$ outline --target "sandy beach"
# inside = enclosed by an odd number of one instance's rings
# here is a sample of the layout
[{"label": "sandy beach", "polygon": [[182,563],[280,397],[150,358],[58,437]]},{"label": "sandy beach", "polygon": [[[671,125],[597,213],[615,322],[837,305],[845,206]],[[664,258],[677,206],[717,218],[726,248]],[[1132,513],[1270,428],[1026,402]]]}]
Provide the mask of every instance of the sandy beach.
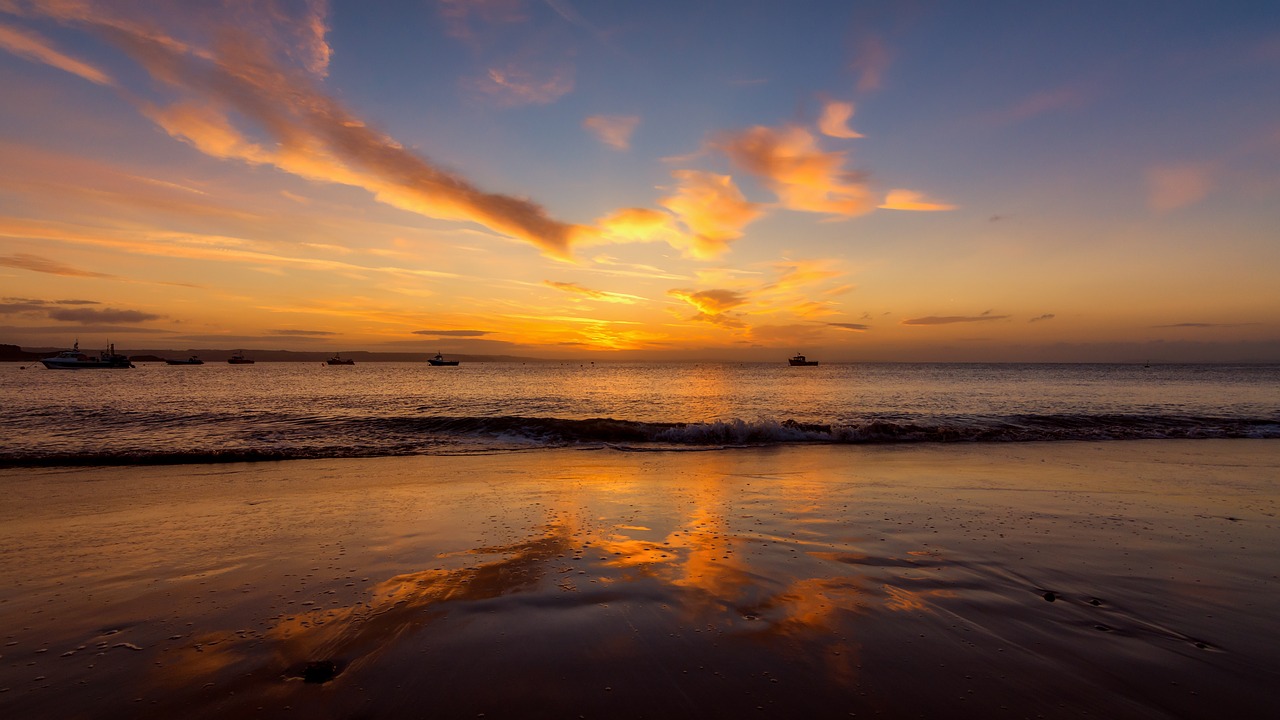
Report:
[{"label": "sandy beach", "polygon": [[1268,717],[1280,703],[1280,483],[1280,444],[1267,439],[878,447],[779,447],[725,451],[629,452],[571,449],[488,455],[212,465],[0,470],[0,716],[8,718],[266,717],[375,718],[1109,717],[1148,718]]}]

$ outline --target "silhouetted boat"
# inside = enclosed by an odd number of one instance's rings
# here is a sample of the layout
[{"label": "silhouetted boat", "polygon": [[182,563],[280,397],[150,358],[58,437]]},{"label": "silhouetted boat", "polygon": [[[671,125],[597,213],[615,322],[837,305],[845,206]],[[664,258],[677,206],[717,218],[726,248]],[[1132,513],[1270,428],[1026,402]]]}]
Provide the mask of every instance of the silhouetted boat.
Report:
[{"label": "silhouetted boat", "polygon": [[438,353],[433,357],[428,359],[428,363],[433,366],[458,366],[460,361],[456,360],[445,360],[443,354]]},{"label": "silhouetted boat", "polygon": [[226,361],[230,364],[254,364],[254,360],[245,357],[243,351],[237,351]]},{"label": "silhouetted boat", "polygon": [[817,366],[820,362],[807,360],[805,356],[798,353],[797,355],[789,359],[789,364],[792,366]]},{"label": "silhouetted boat", "polygon": [[351,359],[343,359],[340,357],[340,353],[334,353],[336,354],[325,362],[329,365],[353,365],[356,363]]},{"label": "silhouetted boat", "polygon": [[55,356],[41,360],[47,369],[87,369],[110,368],[134,368],[127,355],[115,354],[114,344],[110,345],[110,350],[100,351],[96,357],[82,353],[79,349],[78,340],[73,344],[73,349],[60,352]]},{"label": "silhouetted boat", "polygon": [[204,361],[192,354],[188,359],[182,360],[178,360],[166,359],[165,361],[167,365],[203,365]]}]

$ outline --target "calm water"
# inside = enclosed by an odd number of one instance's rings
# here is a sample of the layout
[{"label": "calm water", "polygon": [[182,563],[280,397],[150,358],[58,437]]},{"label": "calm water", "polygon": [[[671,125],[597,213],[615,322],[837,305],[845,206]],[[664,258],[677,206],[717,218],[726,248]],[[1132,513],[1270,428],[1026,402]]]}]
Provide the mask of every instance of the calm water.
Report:
[{"label": "calm water", "polygon": [[807,442],[840,443],[1065,440],[1228,437],[1280,438],[1280,365],[1047,365],[856,364],[795,368],[779,364],[538,364],[476,363],[437,369],[422,363],[374,363],[333,367],[310,363],[212,364],[188,367],[144,363],[131,370],[49,371],[36,364],[0,363],[0,464],[203,462],[217,460],[485,452],[567,445],[631,449],[682,448],[709,449],[742,445]]}]

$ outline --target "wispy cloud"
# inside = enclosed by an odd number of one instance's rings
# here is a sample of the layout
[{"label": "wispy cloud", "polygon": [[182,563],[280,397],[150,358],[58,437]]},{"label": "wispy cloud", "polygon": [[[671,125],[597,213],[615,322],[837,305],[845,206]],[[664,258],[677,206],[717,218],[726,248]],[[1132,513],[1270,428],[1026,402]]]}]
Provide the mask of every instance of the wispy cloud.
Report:
[{"label": "wispy cloud", "polygon": [[476,330],[418,330],[412,332],[412,334],[428,336],[443,337],[481,337],[487,335],[492,334],[492,331]]},{"label": "wispy cloud", "polygon": [[492,25],[515,25],[527,22],[529,17],[522,0],[437,0],[436,6],[438,14],[445,22],[449,35],[457,40],[474,41],[481,37]]},{"label": "wispy cloud", "polygon": [[528,105],[546,105],[554,102],[573,90],[575,83],[573,67],[568,65],[532,66],[514,60],[511,64],[501,67],[490,67],[482,77],[472,79],[468,84],[474,90],[490,97],[504,107],[516,107]]},{"label": "wispy cloud", "polygon": [[[213,157],[269,165],[309,180],[363,187],[380,201],[428,217],[475,222],[504,235],[528,242],[551,256],[568,257],[576,226],[553,219],[542,207],[526,199],[483,191],[460,175],[440,167],[370,127],[316,87],[313,79],[327,61],[319,39],[324,23],[321,2],[305,6],[300,16],[305,42],[293,37],[273,37],[274,46],[247,31],[255,23],[230,25],[225,14],[192,12],[175,22],[191,23],[193,18],[212,21],[199,31],[218,40],[206,47],[179,40],[156,27],[117,15],[113,4],[34,4],[29,11],[96,32],[120,46],[162,86],[179,97],[167,104],[137,100],[140,110],[168,133]],[[276,28],[294,26],[273,15],[288,16],[283,6],[261,11]],[[279,61],[283,57],[303,66],[308,72],[295,72]],[[498,74],[498,79],[513,88],[520,78]]]},{"label": "wispy cloud", "polygon": [[609,116],[595,115],[585,119],[582,126],[592,133],[602,142],[609,146],[619,150],[629,150],[631,137],[640,122],[640,118],[636,116]]},{"label": "wispy cloud", "polygon": [[84,277],[111,278],[116,276],[108,274],[79,269],[41,256],[20,253],[8,256],[0,256],[0,266],[5,266],[54,275],[73,277]]},{"label": "wispy cloud", "polygon": [[0,47],[16,55],[60,69],[97,84],[107,86],[115,84],[112,78],[104,71],[88,63],[74,58],[56,49],[51,41],[33,31],[20,29],[0,23]]},{"label": "wispy cloud", "polygon": [[915,191],[904,189],[894,189],[889,191],[883,203],[877,207],[881,209],[931,212],[956,210],[956,205],[934,201]]},{"label": "wispy cloud", "polygon": [[266,332],[272,335],[291,337],[321,337],[338,335],[340,333],[318,330],[290,329],[274,329]]},{"label": "wispy cloud", "polygon": [[902,320],[900,324],[914,326],[928,326],[991,321],[1007,319],[1012,316],[1006,315],[983,314],[978,316],[929,316]]},{"label": "wispy cloud", "polygon": [[568,282],[562,282],[546,280],[543,284],[564,292],[603,302],[626,304],[633,304],[644,299],[637,296],[625,294],[602,291],[584,287],[576,283]]},{"label": "wispy cloud", "polygon": [[848,126],[848,122],[854,114],[854,107],[853,103],[830,101],[825,104],[817,125],[823,134],[832,137],[849,139],[865,137]]},{"label": "wispy cloud", "polygon": [[1148,208],[1156,213],[1161,214],[1194,204],[1206,197],[1213,187],[1213,171],[1211,167],[1200,164],[1169,165],[1147,169],[1146,175]]},{"label": "wispy cloud", "polygon": [[870,326],[865,324],[853,323],[832,322],[827,324],[831,326],[857,332],[864,332],[870,330]]},{"label": "wispy cloud", "polygon": [[1078,86],[1066,86],[1050,90],[1037,92],[1020,99],[1009,106],[989,114],[986,120],[995,125],[1007,125],[1016,123],[1059,110],[1079,108],[1089,100],[1089,94]]},{"label": "wispy cloud", "polygon": [[875,35],[867,34],[858,39],[856,46],[856,54],[849,67],[858,75],[857,86],[858,90],[864,92],[878,90],[883,84],[884,76],[892,60],[892,53],[882,38]]},{"label": "wispy cloud", "polygon": [[1050,313],[1028,319],[1028,323],[1033,323],[1051,320],[1055,318],[1057,315]]}]

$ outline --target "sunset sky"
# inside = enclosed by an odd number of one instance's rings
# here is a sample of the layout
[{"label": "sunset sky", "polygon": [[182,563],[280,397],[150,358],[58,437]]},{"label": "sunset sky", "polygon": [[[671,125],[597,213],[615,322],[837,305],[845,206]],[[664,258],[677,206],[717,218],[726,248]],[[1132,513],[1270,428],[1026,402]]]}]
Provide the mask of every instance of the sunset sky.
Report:
[{"label": "sunset sky", "polygon": [[1280,360],[1280,2],[705,2],[549,0],[116,2],[0,0],[0,342],[32,347],[219,348],[508,354],[545,358],[780,360],[798,351],[823,360]]}]

